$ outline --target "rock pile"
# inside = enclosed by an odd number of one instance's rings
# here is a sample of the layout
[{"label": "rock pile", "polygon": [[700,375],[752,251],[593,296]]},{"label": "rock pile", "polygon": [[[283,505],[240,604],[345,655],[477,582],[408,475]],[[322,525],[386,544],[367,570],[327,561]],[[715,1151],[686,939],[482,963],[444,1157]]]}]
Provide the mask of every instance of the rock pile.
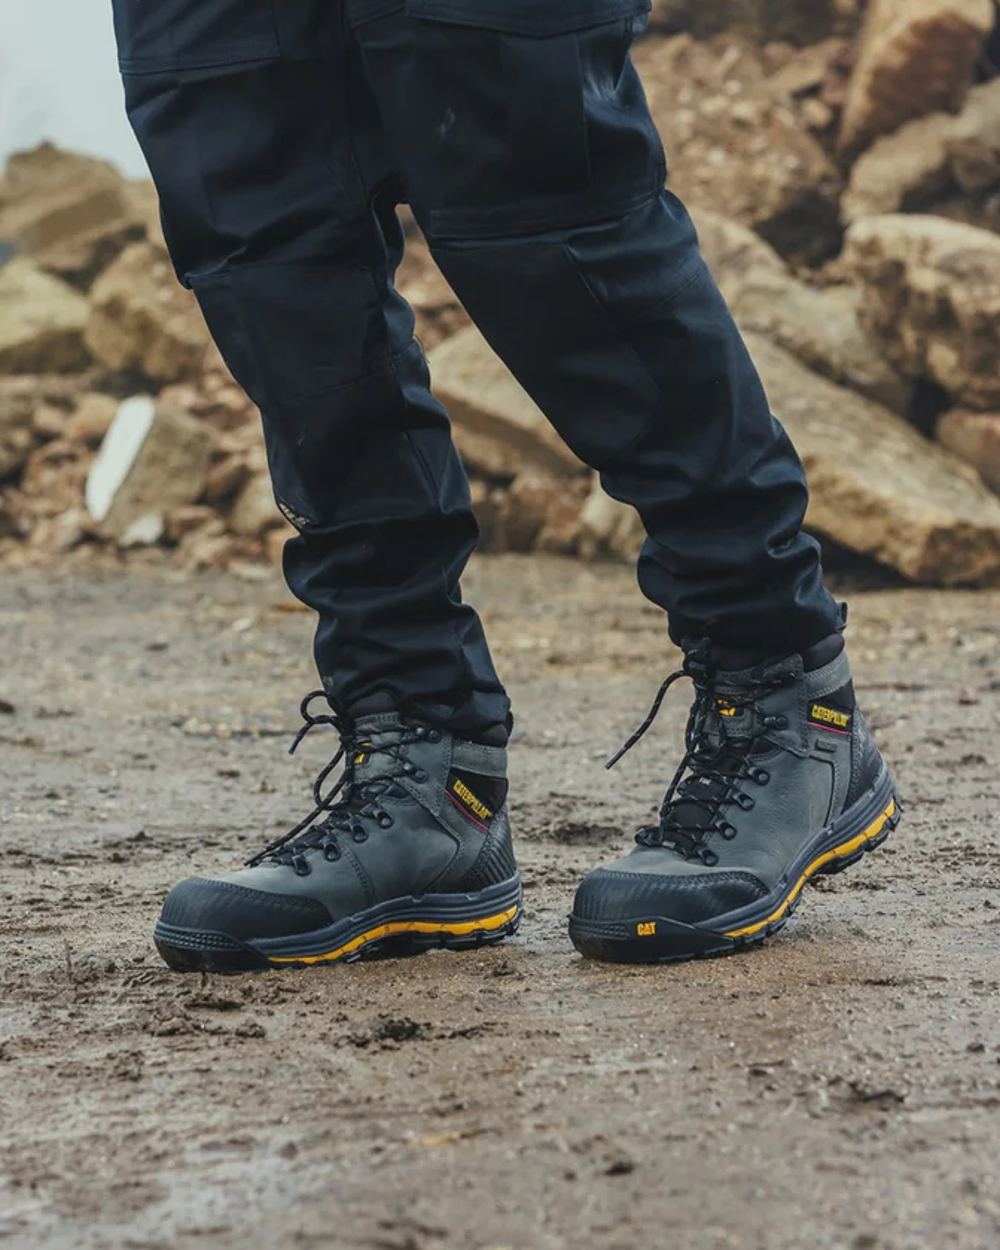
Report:
[{"label": "rock pile", "polygon": [[[694,211],[705,253],[760,365],[775,410],[794,436],[811,474],[813,531],[921,583],[962,585],[1000,582],[1000,98],[1000,81],[987,56],[998,43],[995,0],[789,0],[656,0],[651,32],[635,52],[671,161],[671,183]],[[225,370],[190,295],[175,283],[149,183],[125,181],[107,164],[46,146],[12,158],[0,182],[0,563],[85,560],[100,552],[144,552],[189,567],[246,567],[278,556],[290,529],[273,504],[256,412]],[[450,410],[487,550],[537,550],[632,559],[643,536],[634,513],[607,498],[469,323],[412,224],[401,287],[415,308],[438,395]]]}]

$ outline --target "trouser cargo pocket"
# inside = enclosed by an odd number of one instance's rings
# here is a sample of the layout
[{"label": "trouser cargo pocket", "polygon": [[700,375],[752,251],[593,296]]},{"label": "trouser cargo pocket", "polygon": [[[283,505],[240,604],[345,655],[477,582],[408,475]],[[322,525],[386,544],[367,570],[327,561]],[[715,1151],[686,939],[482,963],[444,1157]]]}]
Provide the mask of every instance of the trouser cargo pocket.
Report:
[{"label": "trouser cargo pocket", "polygon": [[127,74],[155,73],[202,69],[243,62],[276,58],[280,51],[275,19],[274,0],[112,0],[120,68]]},{"label": "trouser cargo pocket", "polygon": [[427,231],[440,236],[473,237],[568,224],[624,208],[659,189],[664,175],[662,152],[628,50],[645,23],[650,0],[460,0],[407,0],[393,5],[371,0],[354,0],[351,16],[365,59],[367,75],[380,105],[411,202]]}]

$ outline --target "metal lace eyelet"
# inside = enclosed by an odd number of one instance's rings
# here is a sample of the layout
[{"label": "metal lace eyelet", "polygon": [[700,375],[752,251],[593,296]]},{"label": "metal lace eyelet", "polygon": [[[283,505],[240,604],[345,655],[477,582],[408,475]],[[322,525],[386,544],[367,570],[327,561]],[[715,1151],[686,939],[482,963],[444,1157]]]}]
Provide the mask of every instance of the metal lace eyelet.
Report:
[{"label": "metal lace eyelet", "polygon": [[428,775],[425,770],[417,768],[413,773],[414,779],[419,782],[423,782],[428,779]]},{"label": "metal lace eyelet", "polygon": [[750,811],[755,805],[754,799],[748,795],[741,793],[735,796],[735,801],[740,808],[745,811]]},{"label": "metal lace eyelet", "polygon": [[311,868],[307,861],[301,856],[297,856],[291,863],[296,874],[300,876],[308,876],[311,872]]},{"label": "metal lace eyelet", "polygon": [[752,775],[755,782],[762,786],[766,786],[770,780],[770,774],[765,768],[757,768]]},{"label": "metal lace eyelet", "polygon": [[733,840],[737,835],[737,828],[729,822],[724,822],[718,826],[717,831],[724,840],[729,841]]},{"label": "metal lace eyelet", "polygon": [[363,829],[356,829],[352,831],[352,838],[355,843],[362,843],[367,841],[369,835],[367,831]]},{"label": "metal lace eyelet", "polygon": [[441,732],[435,729],[430,729],[427,734],[427,740],[433,743],[441,742],[442,735]]},{"label": "metal lace eyelet", "polygon": [[391,827],[394,822],[393,818],[388,813],[380,812],[377,817],[377,821],[380,827],[384,829]]},{"label": "metal lace eyelet", "polygon": [[715,852],[707,848],[703,848],[700,856],[703,863],[707,866],[714,866],[718,864],[719,858]]},{"label": "metal lace eyelet", "polygon": [[326,862],[335,862],[340,859],[341,853],[338,847],[334,844],[330,844],[325,847],[323,852]]}]

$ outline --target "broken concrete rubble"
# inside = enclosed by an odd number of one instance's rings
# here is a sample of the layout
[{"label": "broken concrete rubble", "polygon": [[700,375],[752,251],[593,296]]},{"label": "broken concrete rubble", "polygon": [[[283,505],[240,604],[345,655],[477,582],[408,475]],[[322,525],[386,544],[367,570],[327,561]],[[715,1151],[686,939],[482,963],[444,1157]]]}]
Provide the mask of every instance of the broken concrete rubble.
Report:
[{"label": "broken concrete rubble", "polygon": [[965,462],[977,470],[981,477],[995,492],[1000,493],[1000,412],[972,412],[960,410],[954,410],[945,414],[939,421],[936,434],[938,441]]},{"label": "broken concrete rubble", "polygon": [[84,156],[64,152],[45,142],[33,151],[12,155],[0,182],[0,243],[11,245],[16,254],[29,255],[40,267],[58,274],[84,289],[96,273],[110,261],[129,239],[139,237],[145,227],[134,209],[127,184],[109,163]]},{"label": "broken concrete rubble", "polygon": [[38,401],[37,396],[37,378],[16,378],[0,380],[0,482],[13,477],[24,465],[39,439],[33,420]]},{"label": "broken concrete rubble", "polygon": [[169,264],[148,242],[130,245],[95,284],[91,294],[91,313],[86,328],[86,343],[95,359],[110,371],[136,374],[159,385],[199,375],[209,343],[208,332],[193,296],[178,285]]},{"label": "broken concrete rubble", "polygon": [[931,379],[951,394],[960,405],[984,409],[1000,407],[1000,237],[990,232],[927,215],[892,214],[858,220],[848,232],[843,268],[865,292],[861,315],[865,326],[894,365],[909,377]]},{"label": "broken concrete rubble", "polygon": [[82,369],[88,361],[83,335],[90,314],[85,298],[60,279],[46,273],[31,260],[16,258],[0,268],[0,373],[67,372]]},{"label": "broken concrete rubble", "polygon": [[740,327],[760,332],[820,373],[905,415],[910,410],[914,387],[889,362],[863,329],[860,320],[860,297],[852,287],[820,289],[796,277],[772,248],[747,228],[704,209],[695,215],[703,252]]},{"label": "broken concrete rubble", "polygon": [[[996,377],[995,236],[910,216],[898,227],[873,214],[890,195],[908,208],[926,199],[938,214],[996,223],[998,79],[971,88],[959,112],[920,119],[878,142],[855,164],[842,216],[853,223],[848,253],[839,260],[842,175],[829,158],[846,89],[853,42],[837,37],[804,46],[756,43],[770,22],[827,22],[817,7],[723,0],[716,6],[688,6],[703,35],[716,13],[739,14],[740,39],[650,38],[637,52],[672,163],[672,183],[691,203],[705,253],[741,326],[752,333],[776,406],[801,438],[813,471],[813,523],[838,540],[917,577],[944,583],[994,578],[989,512],[981,484],[944,446],[995,482]],[[16,254],[0,271],[0,349],[8,367],[32,372],[0,379],[0,563],[58,557],[70,564],[138,542],[128,559],[203,568],[278,558],[291,531],[273,504],[257,413],[211,345],[193,298],[177,287],[159,228],[155,194],[149,183],[128,183],[103,164],[46,149],[13,162],[0,182],[0,231]],[[449,408],[487,550],[544,550],[634,560],[644,533],[635,511],[608,499],[472,327],[435,266],[411,218],[404,217],[410,255],[398,281],[416,309],[418,332],[429,347],[435,390]],[[921,521],[891,492],[883,498],[861,455],[863,425],[870,443],[905,463],[904,487],[928,501]],[[124,456],[117,426],[120,396],[148,389],[156,421]],[[902,441],[888,409],[913,416],[939,443]],[[85,482],[103,475],[108,514],[99,525],[86,511]],[[849,28],[859,6],[853,0],[833,0],[838,33]],[[834,415],[847,431],[843,448],[835,449]],[[108,476],[107,456],[117,440],[119,469]],[[853,510],[863,519],[852,529],[836,516]],[[803,411],[804,396],[824,418]]]},{"label": "broken concrete rubble", "polygon": [[502,455],[509,477],[514,478],[520,471],[533,470],[544,475],[562,477],[583,471],[582,463],[558,436],[537,406],[523,390],[475,328],[468,327],[445,341],[429,354],[433,390],[449,411],[457,429],[471,432],[483,447],[493,444],[498,458]]},{"label": "broken concrete rubble", "polygon": [[858,55],[845,106],[840,139],[842,149],[857,152],[879,135],[891,133],[910,119],[938,110],[953,111],[959,107],[972,81],[975,64],[996,21],[995,0],[871,0],[861,35]]},{"label": "broken concrete rubble", "polygon": [[210,431],[187,414],[146,396],[136,396],[121,405],[87,477],[85,497],[89,514],[104,534],[122,541],[159,530],[154,541],[162,534],[166,515],[174,509],[195,502],[203,491],[211,447]]},{"label": "broken concrete rubble", "polygon": [[747,340],[765,381],[772,407],[788,430],[804,462],[810,480],[811,501],[806,524],[849,549],[891,566],[910,579],[943,586],[1000,581],[1000,501],[964,463],[931,443],[896,416],[868,400],[815,375],[788,354],[757,334],[750,334]]},{"label": "broken concrete rubble", "polygon": [[731,301],[734,314],[743,331],[756,330],[819,373],[905,416],[913,400],[914,384],[906,379],[886,360],[885,355],[862,327],[860,318],[861,294],[849,286],[820,290],[788,274],[757,272],[748,274]]},{"label": "broken concrete rubble", "polygon": [[772,88],[758,52],[747,44],[721,38],[702,44],[685,35],[637,47],[636,57],[652,112],[669,150],[670,185],[692,209],[725,207],[725,214],[757,231],[787,257],[803,263],[817,263],[836,252],[839,241],[838,199],[842,176],[786,97]]},{"label": "broken concrete rubble", "polygon": [[842,203],[842,217],[847,225],[861,217],[923,207],[956,187],[971,195],[983,193],[1000,184],[1000,77],[972,88],[960,114],[936,112],[908,123],[892,134],[879,139],[856,161]]},{"label": "broken concrete rubble", "polygon": [[80,396],[73,411],[65,422],[62,433],[68,441],[77,441],[95,447],[99,446],[111,425],[117,412],[118,405],[111,396],[96,392],[86,392]]}]

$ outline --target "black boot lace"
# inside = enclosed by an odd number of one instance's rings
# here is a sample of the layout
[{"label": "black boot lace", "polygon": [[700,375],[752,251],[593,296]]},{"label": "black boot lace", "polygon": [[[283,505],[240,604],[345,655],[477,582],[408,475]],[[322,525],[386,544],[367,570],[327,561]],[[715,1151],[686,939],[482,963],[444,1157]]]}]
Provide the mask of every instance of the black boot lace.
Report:
[{"label": "black boot lace", "polygon": [[[325,690],[308,693],[299,707],[304,721],[288,752],[293,755],[306,736],[316,727],[331,727],[341,738],[338,751],[319,773],[312,787],[314,807],[308,816],[245,862],[252,867],[266,860],[291,866],[300,876],[311,872],[307,851],[320,850],[329,862],[342,858],[341,838],[345,835],[360,843],[368,839],[370,822],[387,829],[395,822],[384,802],[399,779],[410,778],[421,783],[428,775],[406,758],[405,747],[415,743],[440,740],[440,732],[430,727],[408,723],[399,717],[398,723],[379,729],[380,742],[371,741],[346,717],[333,710],[315,715],[310,708],[315,700],[322,699],[330,707]],[[385,755],[385,762],[358,782],[355,769],[360,762],[374,755]],[[325,793],[323,789],[330,775],[343,760],[344,772]]]},{"label": "black boot lace", "polygon": [[[739,831],[726,815],[732,806],[748,812],[755,806],[755,798],[744,789],[746,782],[765,787],[771,779],[767,770],[753,763],[752,757],[760,752],[763,736],[768,730],[787,728],[787,717],[764,714],[758,701],[770,691],[794,683],[794,673],[753,673],[739,691],[718,690],[709,644],[704,643],[687,650],[683,666],[665,679],[645,720],[605,766],[611,769],[642,737],[655,721],[669,688],[681,678],[691,678],[695,688],[695,697],[685,732],[685,752],[660,807],[659,824],[639,829],[635,840],[643,846],[670,848],[688,859],[699,859],[708,866],[718,863],[718,856],[707,843],[711,833],[731,841]],[[737,737],[728,732],[728,722],[746,708],[754,709],[751,733]]]}]

